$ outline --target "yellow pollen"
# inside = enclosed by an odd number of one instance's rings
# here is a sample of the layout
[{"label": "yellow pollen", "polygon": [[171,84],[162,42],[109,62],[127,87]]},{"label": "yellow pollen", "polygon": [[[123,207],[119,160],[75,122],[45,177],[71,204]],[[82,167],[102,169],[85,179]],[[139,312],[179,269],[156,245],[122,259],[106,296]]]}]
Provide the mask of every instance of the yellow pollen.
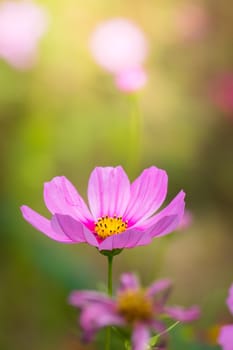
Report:
[{"label": "yellow pollen", "polygon": [[152,301],[146,294],[144,290],[128,290],[126,291],[121,293],[118,298],[117,305],[117,311],[124,317],[127,322],[131,324],[137,321],[143,321],[151,319],[153,316],[153,305]]},{"label": "yellow pollen", "polygon": [[98,220],[95,224],[94,232],[100,237],[103,238],[103,239],[113,235],[122,233],[126,230],[128,225],[126,221],[123,221],[121,217],[116,217],[116,215],[113,217],[104,216],[104,217],[98,219]]}]

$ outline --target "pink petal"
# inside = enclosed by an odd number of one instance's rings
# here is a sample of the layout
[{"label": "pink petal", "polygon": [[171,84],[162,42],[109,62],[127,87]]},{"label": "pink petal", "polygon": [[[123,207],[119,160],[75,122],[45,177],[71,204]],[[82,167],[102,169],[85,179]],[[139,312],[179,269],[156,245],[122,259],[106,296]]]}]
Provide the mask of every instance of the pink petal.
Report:
[{"label": "pink petal", "polygon": [[231,325],[226,325],[221,328],[220,333],[218,337],[218,344],[220,344],[221,345],[223,350],[233,350],[233,324]]},{"label": "pink petal", "polygon": [[147,287],[147,295],[152,297],[159,293],[167,290],[171,288],[171,281],[168,279],[164,279],[157,281],[152,284],[148,289]]},{"label": "pink petal", "polygon": [[107,326],[120,326],[124,324],[124,323],[123,319],[119,316],[117,314],[113,308],[97,304],[92,304],[92,305],[85,307],[82,312],[80,318],[80,324],[84,332],[84,337],[86,341],[91,341],[96,332],[100,329]]},{"label": "pink petal", "polygon": [[24,205],[21,208],[22,216],[23,214],[24,219],[28,222],[34,227],[52,239],[63,243],[75,243],[60,230],[54,230],[51,225],[51,222],[46,218],[42,216],[30,208]]},{"label": "pink petal", "polygon": [[168,216],[163,218],[156,224],[152,227],[150,231],[152,237],[158,237],[163,236],[172,232],[176,229],[179,223],[179,218],[178,214],[177,216],[173,215],[175,216]]},{"label": "pink petal", "polygon": [[55,213],[72,216],[75,219],[77,219],[82,222],[86,223],[93,220],[93,219],[84,201],[70,181],[63,176],[58,177],[54,177],[51,181],[44,184],[44,200],[47,207],[52,214],[57,214]]},{"label": "pink petal", "polygon": [[[126,230],[125,232],[111,236],[105,239],[99,246],[99,250],[110,250],[115,249],[130,248],[143,245],[146,245],[150,243],[153,237],[162,236],[171,232],[176,229],[183,215],[184,211],[184,198],[185,194],[182,190],[169,205],[158,214],[151,219],[147,220],[145,224],[144,223],[140,225],[141,230],[138,228]],[[151,228],[151,223],[155,223]]]},{"label": "pink petal", "polygon": [[229,290],[229,294],[227,300],[227,304],[229,308],[229,309],[233,315],[233,284],[232,284]]},{"label": "pink petal", "polygon": [[[162,230],[158,227],[158,231],[162,231],[157,233],[151,235],[154,237],[156,234],[156,236],[160,236],[169,233],[170,231],[169,224],[172,225],[172,230],[174,230],[180,222],[183,217],[184,213],[185,201],[184,203],[185,193],[181,190],[176,197],[162,210],[144,223],[140,224],[140,228],[144,230],[153,227],[157,227],[152,225],[160,224],[157,226],[163,226],[168,226],[168,230],[169,232],[164,233],[163,231],[165,227]],[[160,221],[160,220],[165,218],[168,217],[168,220],[164,221]]]},{"label": "pink petal", "polygon": [[52,226],[56,228],[59,227],[62,232],[69,237],[72,241],[76,243],[80,243],[84,242],[94,246],[98,247],[99,244],[96,239],[93,233],[88,230],[82,223],[75,220],[71,217],[67,215],[55,214],[52,218],[51,222]]},{"label": "pink petal", "polygon": [[155,349],[162,350],[167,350],[168,334],[168,332],[166,326],[162,321],[157,320],[153,320],[150,322],[150,326],[159,336],[159,341],[156,345]]},{"label": "pink petal", "polygon": [[156,320],[152,320],[150,323],[151,326],[155,331],[157,333],[160,335],[162,334],[166,336],[167,335],[167,331],[166,331],[167,329],[165,325],[162,321]]},{"label": "pink petal", "polygon": [[88,196],[90,208],[93,215],[95,219],[99,218],[106,215],[111,216],[111,217],[115,215],[119,217],[123,216],[123,215],[128,204],[130,193],[130,185],[129,180],[122,167],[119,166],[114,168],[112,167],[99,167],[95,168],[91,175],[89,180],[88,191]]},{"label": "pink petal", "polygon": [[184,214],[178,227],[179,230],[184,230],[188,229],[191,225],[193,221],[193,217],[192,213],[188,210],[186,210],[185,209]]},{"label": "pink petal", "polygon": [[99,250],[110,250],[115,249],[130,248],[138,246],[150,244],[151,240],[150,232],[144,232],[137,230],[131,229],[133,230],[128,230],[120,234],[117,234],[109,237],[104,240],[99,246]]},{"label": "pink petal", "polygon": [[100,304],[104,306],[112,306],[113,308],[114,303],[109,297],[102,293],[94,291],[75,291],[70,294],[69,299],[69,303],[74,306],[79,307],[83,307],[87,305],[88,304]]},{"label": "pink petal", "polygon": [[148,328],[148,326],[143,324],[136,324],[134,327],[134,328],[132,336],[132,350],[147,350],[148,348],[149,341],[150,335]]},{"label": "pink petal", "polygon": [[129,93],[137,91],[143,88],[145,85],[148,79],[147,73],[145,71],[142,67],[130,67],[132,68],[122,71],[118,72],[115,77],[115,83],[118,89],[126,93]]},{"label": "pink petal", "polygon": [[136,275],[132,273],[125,273],[121,275],[120,283],[120,287],[119,291],[122,292],[128,289],[138,289],[140,287],[138,279]]},{"label": "pink petal", "polygon": [[146,219],[152,215],[161,205],[166,197],[167,189],[167,175],[165,171],[154,167],[149,168],[144,170],[140,176],[132,183],[131,188],[131,192],[130,199],[124,218],[128,220],[130,224],[137,226],[138,222]]},{"label": "pink petal", "polygon": [[164,307],[164,312],[170,316],[172,318],[178,321],[184,322],[188,322],[196,320],[200,317],[200,310],[198,306],[193,306],[189,308],[186,309],[178,306],[175,306],[171,307]]}]

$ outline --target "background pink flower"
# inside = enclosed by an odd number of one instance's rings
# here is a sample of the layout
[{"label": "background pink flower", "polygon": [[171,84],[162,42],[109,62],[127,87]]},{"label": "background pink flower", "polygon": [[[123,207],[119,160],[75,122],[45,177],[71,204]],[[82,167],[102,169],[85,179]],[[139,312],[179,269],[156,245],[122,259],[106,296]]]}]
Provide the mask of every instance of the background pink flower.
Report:
[{"label": "background pink flower", "polygon": [[11,65],[19,69],[23,69],[31,67],[35,60],[37,52],[37,48],[38,42],[44,33],[47,27],[48,21],[47,15],[44,9],[38,5],[28,1],[17,2],[11,1],[8,1],[0,3],[0,56],[4,59]]},{"label": "background pink flower", "polygon": [[233,314],[233,284],[232,284],[229,290],[229,294],[227,300],[227,304],[229,309],[232,314]]},{"label": "background pink flower", "polygon": [[224,73],[220,75],[213,80],[209,89],[210,93],[210,97],[214,104],[221,110],[227,113],[233,114],[233,73],[231,72],[227,72],[229,73]]},{"label": "background pink flower", "polygon": [[98,64],[108,71],[115,74],[124,71],[140,66],[144,63],[148,50],[148,45],[144,34],[138,26],[130,20],[123,18],[117,18],[109,20],[103,22],[98,25],[92,34],[90,41],[90,48],[94,58]]},{"label": "background pink flower", "polygon": [[[233,350],[233,324],[229,324],[231,325],[226,325],[221,328],[220,331],[218,339],[218,343],[222,346],[223,350]],[[227,300],[227,304],[231,313],[233,314],[233,284],[232,284],[229,290],[229,294]]]},{"label": "background pink flower", "polygon": [[81,327],[84,333],[84,340],[91,341],[96,332],[103,327],[110,326],[118,326],[122,327],[129,326],[132,331],[132,350],[147,350],[151,331],[157,334],[163,333],[161,338],[166,340],[167,336],[166,331],[166,327],[163,321],[164,314],[173,319],[182,322],[189,322],[198,319],[200,315],[200,311],[197,306],[193,306],[187,309],[178,306],[172,307],[165,305],[168,297],[171,286],[170,280],[165,279],[156,281],[150,285],[147,289],[141,288],[136,276],[129,273],[121,275],[121,280],[120,287],[115,298],[111,298],[104,294],[93,291],[74,291],[70,296],[69,300],[72,305],[81,309],[80,322]]},{"label": "background pink flower", "polygon": [[190,3],[185,3],[181,6],[176,9],[175,18],[175,25],[178,37],[183,40],[191,41],[200,39],[206,35],[209,25],[209,18],[207,13],[204,7],[194,2],[188,2]]},{"label": "background pink flower", "polygon": [[116,87],[123,92],[133,92],[142,88],[147,81],[147,75],[144,69],[142,68],[148,52],[148,44],[144,34],[138,26],[130,20],[122,18],[116,18],[114,19],[108,20],[98,25],[92,34],[90,41],[90,46],[91,52],[96,62],[103,68],[114,75]]},{"label": "background pink flower", "polygon": [[119,89],[120,90],[126,92],[133,92],[139,90],[144,87],[146,83],[148,78],[146,72],[141,68],[134,68],[136,69],[131,69],[118,73],[115,77],[115,81],[116,85]]}]

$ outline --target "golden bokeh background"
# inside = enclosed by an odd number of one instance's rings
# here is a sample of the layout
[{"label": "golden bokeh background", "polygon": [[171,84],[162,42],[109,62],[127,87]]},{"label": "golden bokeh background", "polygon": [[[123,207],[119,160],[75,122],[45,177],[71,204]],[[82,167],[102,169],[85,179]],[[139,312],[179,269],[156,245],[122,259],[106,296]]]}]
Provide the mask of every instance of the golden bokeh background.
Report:
[{"label": "golden bokeh background", "polygon": [[[79,344],[76,323],[76,313],[67,303],[67,295],[75,288],[100,288],[106,281],[106,260],[95,248],[84,245],[63,245],[50,240],[35,230],[22,219],[19,207],[25,203],[48,217],[42,198],[43,183],[58,175],[64,175],[73,182],[85,198],[89,174],[95,166],[122,165],[132,181],[146,167],[154,165],[167,170],[169,177],[168,201],[182,188],[187,192],[187,207],[192,213],[193,221],[190,227],[166,237],[154,240],[151,245],[123,251],[115,260],[114,271],[114,283],[116,287],[120,272],[131,271],[137,272],[145,285],[158,277],[170,277],[175,286],[171,302],[183,305],[200,304],[202,308],[202,318],[189,338],[199,344],[189,349],[209,349],[213,339],[207,335],[211,327],[232,320],[224,303],[228,288],[233,281],[233,237],[232,233],[233,175],[233,110],[227,110],[218,105],[209,92],[217,76],[233,73],[232,48],[233,26],[233,7],[231,3],[214,0],[192,1],[133,1],[45,0],[37,2],[49,12],[49,27],[39,44],[38,60],[32,69],[21,71],[11,67],[5,60],[0,60],[0,207],[1,228],[0,301],[0,348],[4,350],[70,350],[86,348]],[[117,90],[110,75],[96,65],[89,51],[88,42],[94,27],[103,20],[119,16],[133,20],[145,32],[150,48],[146,66],[149,79],[144,89],[137,94],[141,120],[139,140],[133,153],[129,146],[130,116],[133,108],[131,96]],[[192,11],[197,5],[203,15],[196,18]],[[182,345],[171,345],[171,349],[181,349]]]}]

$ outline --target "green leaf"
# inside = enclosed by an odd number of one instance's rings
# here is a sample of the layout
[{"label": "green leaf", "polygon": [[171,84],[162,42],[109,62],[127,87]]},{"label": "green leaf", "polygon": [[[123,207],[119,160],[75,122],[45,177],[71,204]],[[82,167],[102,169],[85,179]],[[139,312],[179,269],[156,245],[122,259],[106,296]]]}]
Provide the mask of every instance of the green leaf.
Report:
[{"label": "green leaf", "polygon": [[130,342],[128,341],[129,340],[125,341],[124,346],[125,344],[125,349],[127,350],[131,350]]},{"label": "green leaf", "polygon": [[151,336],[149,343],[149,344],[151,347],[155,346],[158,340],[159,336],[160,335],[156,335],[152,337]]}]

